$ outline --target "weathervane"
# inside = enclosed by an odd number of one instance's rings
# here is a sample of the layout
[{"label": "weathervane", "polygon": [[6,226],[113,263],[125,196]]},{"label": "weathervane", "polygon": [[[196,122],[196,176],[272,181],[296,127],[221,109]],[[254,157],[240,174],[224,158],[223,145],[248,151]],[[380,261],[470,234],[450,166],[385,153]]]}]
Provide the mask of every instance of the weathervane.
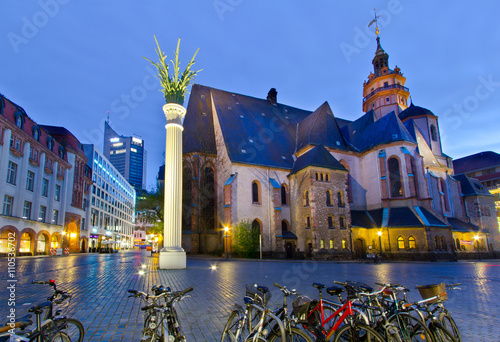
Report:
[{"label": "weathervane", "polygon": [[378,38],[379,34],[378,20],[380,17],[380,15],[377,16],[376,14],[376,10],[374,7],[374,14],[375,12],[374,19],[369,23],[368,27],[369,27],[373,24],[375,23],[376,24],[376,28],[375,32]]}]

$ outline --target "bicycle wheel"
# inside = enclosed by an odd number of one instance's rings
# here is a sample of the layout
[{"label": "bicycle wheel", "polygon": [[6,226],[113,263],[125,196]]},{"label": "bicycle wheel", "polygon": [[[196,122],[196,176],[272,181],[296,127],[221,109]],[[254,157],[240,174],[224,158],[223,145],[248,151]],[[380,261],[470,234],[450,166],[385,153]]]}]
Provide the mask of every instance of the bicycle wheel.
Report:
[{"label": "bicycle wheel", "polygon": [[361,342],[359,341],[368,342],[385,342],[384,338],[372,328],[368,326],[361,324],[356,324],[352,325],[346,325],[339,329],[336,333],[333,340],[335,342]]},{"label": "bicycle wheel", "polygon": [[63,332],[69,338],[71,342],[82,342],[84,338],[85,333],[83,325],[79,321],[75,319],[69,318],[54,319],[55,329],[56,332]]},{"label": "bicycle wheel", "polygon": [[313,339],[305,332],[297,328],[293,327],[291,327],[289,331],[290,334],[287,339],[282,339],[280,334],[276,334],[272,333],[269,337],[268,335],[267,341],[272,342],[290,341],[291,342],[313,342]]},{"label": "bicycle wheel", "polygon": [[457,326],[454,320],[449,313],[445,312],[442,312],[439,316],[438,321],[450,332],[451,332],[457,341],[461,342],[461,337]]},{"label": "bicycle wheel", "polygon": [[428,329],[426,325],[422,323],[419,319],[407,313],[400,313],[393,316],[387,321],[397,327],[403,341],[409,341],[413,342],[424,341],[432,341],[432,332]]},{"label": "bicycle wheel", "polygon": [[50,339],[47,341],[52,342],[72,342],[71,338],[65,333],[63,332],[58,332],[51,336]]},{"label": "bicycle wheel", "polygon": [[241,313],[237,310],[233,310],[230,315],[225,327],[224,328],[223,333],[221,338],[221,342],[236,342],[236,337],[239,333],[240,338],[247,335],[246,331],[245,326],[241,326],[242,317]]},{"label": "bicycle wheel", "polygon": [[450,331],[437,322],[431,322],[429,325],[429,329],[432,331],[435,342],[458,342],[458,341],[453,335]]}]

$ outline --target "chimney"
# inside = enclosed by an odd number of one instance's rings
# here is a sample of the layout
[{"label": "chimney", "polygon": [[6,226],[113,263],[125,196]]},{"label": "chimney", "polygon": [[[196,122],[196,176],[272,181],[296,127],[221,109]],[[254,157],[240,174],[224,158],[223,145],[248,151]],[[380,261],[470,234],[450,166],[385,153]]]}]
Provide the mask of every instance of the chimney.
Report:
[{"label": "chimney", "polygon": [[277,92],[275,88],[271,88],[267,96],[267,100],[269,100],[272,105],[277,105]]}]

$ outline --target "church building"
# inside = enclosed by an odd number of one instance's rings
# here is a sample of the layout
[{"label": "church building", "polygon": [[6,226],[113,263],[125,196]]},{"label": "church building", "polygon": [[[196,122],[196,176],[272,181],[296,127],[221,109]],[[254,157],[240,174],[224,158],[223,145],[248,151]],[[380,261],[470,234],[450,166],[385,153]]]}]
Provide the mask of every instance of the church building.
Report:
[{"label": "church building", "polygon": [[363,257],[368,253],[381,253],[384,257],[403,260],[449,260],[469,257],[475,253],[488,254],[500,249],[498,226],[481,228],[471,222],[469,208],[465,206],[463,184],[473,182],[466,177],[455,178],[452,161],[442,150],[438,116],[429,110],[411,103],[409,90],[405,85],[406,79],[398,67],[390,68],[388,56],[377,37],[373,68],[363,86],[363,115],[352,122],[335,116],[327,102],[323,103],[313,112],[278,103],[277,90],[272,87],[265,100],[196,84],[192,88],[184,124],[183,247],[190,253],[210,253],[223,244],[224,227],[233,227],[242,220],[247,220],[261,233],[263,250],[266,255],[282,258],[297,258],[310,257],[328,259]]}]

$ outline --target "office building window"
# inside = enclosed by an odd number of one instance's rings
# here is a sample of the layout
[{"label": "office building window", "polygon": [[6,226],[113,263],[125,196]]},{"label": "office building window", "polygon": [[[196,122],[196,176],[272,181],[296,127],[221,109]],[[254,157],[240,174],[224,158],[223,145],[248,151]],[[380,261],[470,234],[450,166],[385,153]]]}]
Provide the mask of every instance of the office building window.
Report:
[{"label": "office building window", "polygon": [[48,209],[44,206],[40,206],[39,217],[39,221],[44,222],[46,221],[46,209]]},{"label": "office building window", "polygon": [[55,193],[54,197],[55,201],[60,201],[61,186],[56,184],[55,189]]},{"label": "office building window", "polygon": [[7,173],[7,183],[9,183],[14,185],[16,184],[17,168],[17,164],[13,163],[14,162],[9,161]]},{"label": "office building window", "polygon": [[28,170],[27,175],[26,190],[33,191],[34,187],[34,184],[35,176],[34,172]]},{"label": "office building window", "polygon": [[45,197],[48,197],[48,191],[49,183],[48,179],[43,178],[42,181],[42,190],[41,195]]},{"label": "office building window", "polygon": [[14,200],[13,196],[5,195],[4,200],[3,211],[3,215],[10,216],[12,216],[12,212]]},{"label": "office building window", "polygon": [[52,223],[54,224],[58,224],[58,217],[59,211],[55,209],[53,210]]},{"label": "office building window", "polygon": [[23,213],[23,218],[26,219],[30,220],[31,219],[31,215],[32,203],[28,201],[26,201],[24,202]]}]

